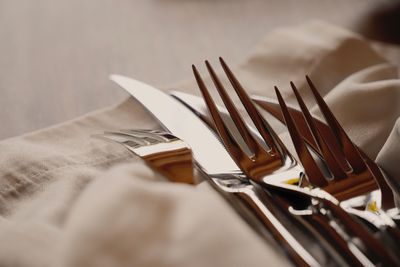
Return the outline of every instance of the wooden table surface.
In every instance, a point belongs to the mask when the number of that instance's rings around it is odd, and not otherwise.
[[[318,0],[245,1],[233,0],[206,1],[184,0],[66,0],[62,1],[48,0],[0,0],[0,123],[0,139],[14,136],[70,119],[95,109],[119,102],[127,96],[107,79],[110,73],[118,73],[130,76],[160,87],[192,76],[190,65],[222,55],[233,64],[241,61],[268,32],[277,27],[296,24],[309,19],[320,19],[337,24],[358,32],[380,38],[376,33],[377,24],[369,18],[393,1],[353,0],[322,1]]]

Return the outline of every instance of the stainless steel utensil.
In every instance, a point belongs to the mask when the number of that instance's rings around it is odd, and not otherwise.
[[[206,60],[206,65],[210,75],[242,138],[250,151],[250,157],[234,139],[227,126],[223,120],[200,75],[193,65],[193,71],[199,87],[213,119],[216,128],[221,138],[232,157],[247,176],[255,182],[263,184],[270,184],[276,186],[275,182],[278,178],[276,173],[280,173],[285,180],[279,180],[285,184],[289,184],[288,179],[297,177],[293,170],[299,174],[300,172],[295,161],[292,159],[280,140],[265,120],[263,119],[238,81],[224,61],[220,58],[221,64],[232,85],[253,122],[259,131],[268,148],[266,149],[257,142],[251,134],[218,78],[210,64]],[[366,243],[373,254],[379,256],[379,261],[389,263],[393,263],[393,257],[385,251],[384,247],[372,236],[339,207],[335,205],[339,202],[328,192],[321,190],[315,190],[313,193],[308,190],[304,191],[302,186],[299,191],[306,194],[314,197],[322,207],[321,211],[327,209],[342,221],[341,222],[351,234],[357,236]],[[346,245],[340,237],[334,234],[334,231],[329,231],[336,244],[340,246],[344,252],[348,253],[348,256],[355,256],[352,260],[355,264],[366,265],[371,264],[361,252],[354,253],[354,248],[345,246]],[[309,177],[311,183],[322,186],[325,182],[324,176],[318,175]],[[307,180],[301,179],[298,184],[310,184]],[[328,230],[331,228],[328,220],[323,226]],[[316,208],[314,205],[313,210],[308,210],[313,214]],[[266,181],[274,181],[271,184]]]
[[[120,144],[136,155],[142,158],[151,168],[163,175],[170,181],[191,184],[195,183],[193,175],[193,163],[191,150],[189,146],[180,139],[170,133],[156,130],[146,130],[133,129],[129,130],[122,130],[111,132],[106,132],[102,134],[97,134],[93,136],[107,141],[111,141]]]
[[[268,229],[275,239],[284,249],[294,263],[299,266],[321,266],[318,262],[277,218],[275,208],[270,196],[252,184],[239,169],[211,130],[199,118],[180,102],[174,98],[150,86],[126,77],[115,75],[110,78],[122,87],[147,108],[160,123],[167,129],[186,142],[191,146],[195,160],[200,169],[214,186],[223,193],[240,200],[253,210],[263,224],[264,227]]]
[[[177,91],[170,91],[169,93],[176,98],[189,107],[192,108],[195,113],[206,123],[212,127],[213,123],[209,116],[207,108],[204,102],[200,97],[193,95]],[[227,117],[229,117],[226,110],[218,105],[218,110],[220,111],[222,118],[223,116],[224,121],[228,121]],[[309,217],[313,213],[305,213],[301,215],[309,214],[308,215]],[[254,132],[253,128],[249,127],[252,132]],[[300,216],[301,212],[300,211],[296,211]],[[318,227],[320,226],[314,224],[313,227]],[[254,133],[255,136],[258,133]],[[329,237],[329,234],[325,235]],[[259,140],[261,140],[260,137]],[[282,119],[283,121],[283,116]]]
[[[369,166],[373,166],[373,168],[379,177],[380,185],[385,193],[383,193],[382,206],[386,207],[386,209],[392,209],[394,204],[392,195],[394,192],[395,197],[400,198],[400,188],[396,186],[396,182],[392,181],[390,177],[384,176],[377,164],[371,159],[358,147],[358,150],[362,158],[366,161]],[[305,142],[312,148],[314,152],[318,154],[322,157],[315,139],[304,117],[302,112],[295,108],[287,105],[287,107],[290,113]],[[316,118],[312,118],[315,127],[329,144],[330,148],[334,154],[343,155],[342,149],[336,139],[328,125]],[[285,124],[285,120],[278,102],[272,99],[259,96],[252,96],[253,101],[277,119]],[[378,188],[378,183],[371,179],[369,179],[370,183],[364,187],[366,193]],[[343,156],[337,159],[343,163]],[[393,191],[393,193],[389,192],[390,187]]]
[[[400,237],[400,233],[395,222],[386,212],[398,211],[395,205],[392,191],[376,164],[370,160],[367,160],[361,155],[360,150],[350,139],[336,119],[308,76],[307,79],[308,82],[315,99],[327,122],[332,135],[328,136],[323,135],[318,129],[311,115],[293,83],[291,85],[308,126],[317,144],[317,150],[324,164],[322,169],[317,164],[301,135],[278,89],[276,88],[278,98],[287,127],[291,136],[297,152],[302,162],[308,177],[322,177],[326,180],[323,185],[319,185],[322,189],[341,199],[341,206],[346,208],[347,211],[367,220],[378,228],[384,227],[391,234],[388,236],[394,239],[394,244],[397,243]],[[369,197],[367,206],[364,210],[347,208],[346,205],[354,196],[361,197]],[[365,186],[358,186],[364,183],[370,183],[372,181],[380,188],[381,198],[371,190],[367,191]],[[330,145],[335,142],[339,143],[340,153],[334,153]],[[322,170],[324,167],[330,173],[328,178]],[[363,195],[368,192],[368,196]],[[382,203],[382,207],[377,203]],[[333,136],[334,139],[329,138]]]

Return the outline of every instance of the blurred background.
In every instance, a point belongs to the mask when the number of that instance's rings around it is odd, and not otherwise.
[[[347,28],[388,47],[387,59],[400,66],[400,1],[350,0],[323,1],[317,0],[241,0],[205,0],[201,1],[189,0],[63,0],[0,0],[0,123],[0,139],[11,137],[67,120],[101,107],[117,103],[128,96],[108,80],[109,73],[117,73],[129,76],[160,87],[165,87],[178,81],[191,78],[191,64],[222,56],[233,65],[245,58],[266,34],[277,27],[293,25],[312,19],[320,19]]]

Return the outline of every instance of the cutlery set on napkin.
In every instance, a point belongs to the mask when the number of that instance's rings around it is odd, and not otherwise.
[[[211,65],[206,60],[206,67],[225,107],[217,105],[197,68],[193,66],[194,75],[204,100],[196,96],[176,91],[164,92],[138,81],[114,74],[111,79],[137,99],[158,121],[165,131],[131,129],[107,132],[96,136],[121,144],[144,159],[149,166],[172,181],[192,184],[196,183],[193,173],[194,167],[203,179],[209,182],[254,229],[258,234],[268,240],[274,239],[296,266],[400,266],[400,247],[399,210],[395,203],[399,196],[399,189],[394,181],[384,175],[378,165],[353,143],[320,95],[318,87],[309,77],[305,78],[325,121],[312,117],[295,84],[290,83],[300,109],[287,105],[279,89],[275,87],[277,101],[258,96],[249,96],[223,59],[219,58],[222,68],[235,91],[227,90]],[[284,123],[291,138],[293,144],[284,143],[261,112],[262,108]],[[235,92],[250,119],[245,120],[233,100],[231,92]],[[292,144],[295,151],[288,149]]]

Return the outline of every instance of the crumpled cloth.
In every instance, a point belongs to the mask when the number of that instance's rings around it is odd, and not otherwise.
[[[52,127],[0,142],[0,266],[69,266],[73,267],[108,266],[248,266],[287,266],[291,264],[276,244],[263,241],[206,182],[193,186],[168,182],[148,168],[142,161],[118,145],[95,139],[90,136],[108,130],[132,128],[157,129],[159,125],[134,99],[130,98],[122,103]],[[249,93],[276,98],[272,87],[277,84],[287,101],[294,103],[294,97],[289,87],[289,80],[295,83],[316,117],[320,115],[307,88],[304,74],[310,75],[338,119],[352,138],[371,158],[376,159],[387,175],[396,181],[400,181],[400,164],[398,164],[400,123],[398,119],[400,112],[400,82],[397,68],[387,63],[383,56],[371,48],[370,42],[351,32],[322,22],[313,21],[291,27],[281,28],[269,33],[255,50],[235,71],[238,77]],[[186,92],[199,94],[194,79],[173,88]],[[280,137],[288,139],[287,133],[280,130]],[[120,89],[110,83],[110,91]]]

